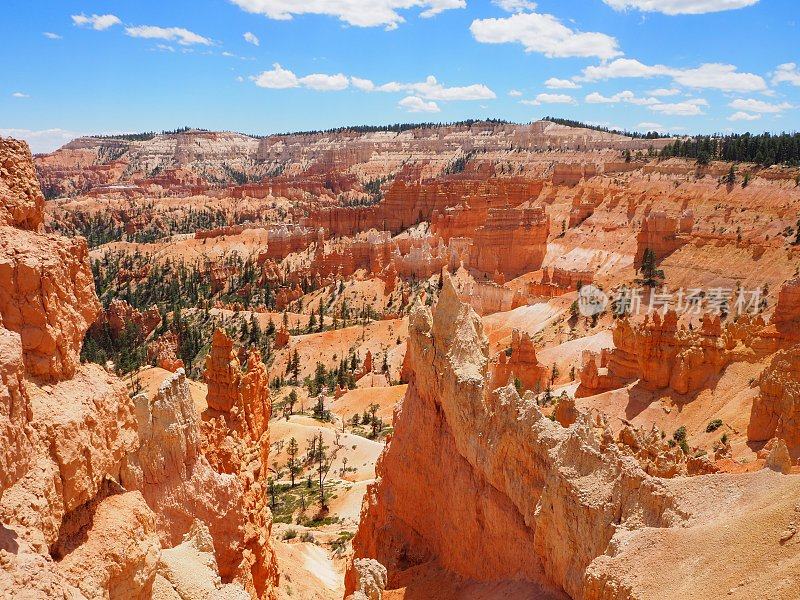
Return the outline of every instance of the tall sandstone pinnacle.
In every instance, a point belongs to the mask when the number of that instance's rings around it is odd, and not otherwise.
[[[684,590],[694,598],[713,598],[739,584],[734,597],[792,598],[800,577],[789,575],[790,584],[775,586],[773,563],[790,570],[800,557],[800,549],[780,544],[781,531],[795,515],[795,503],[783,495],[800,492],[800,479],[768,470],[747,474],[664,479],[647,475],[635,460],[619,450],[605,421],[581,413],[568,428],[543,416],[531,392],[520,398],[512,384],[494,389],[487,341],[477,314],[459,299],[448,275],[434,312],[420,305],[412,309],[409,346],[410,385],[395,418],[394,433],[377,466],[378,481],[366,493],[360,527],[354,541],[354,561],[347,574],[345,591],[359,598],[362,558],[375,560],[387,569],[386,589],[403,588],[415,582],[421,573],[437,573],[442,590],[470,582],[511,598],[543,597],[585,599],[665,598]],[[759,531],[756,556],[742,532]],[[749,580],[741,582],[741,556],[748,556]],[[697,573],[697,560],[707,565],[707,572]],[[662,573],[657,564],[672,564],[670,571]],[[458,590],[440,597],[459,598]],[[692,547],[690,554],[676,550]]]
[[[272,597],[278,578],[275,556],[269,541],[272,521],[272,516],[267,502],[269,435],[268,426],[271,413],[268,372],[257,349],[247,353],[247,370],[243,372],[234,351],[232,340],[219,328],[213,334],[211,347],[206,364],[205,378],[208,386],[207,405],[201,426],[203,453],[216,472],[234,474],[242,488],[241,501],[247,521],[243,525],[241,544],[243,549],[241,568],[249,569],[253,586],[247,589],[259,597]]]
[[[234,419],[222,419],[214,439],[203,435],[203,416],[196,413],[182,369],[167,379],[152,397],[141,395],[130,398],[122,381],[96,364],[80,364],[79,353],[84,335],[99,311],[85,241],[42,233],[43,199],[36,181],[30,153],[25,143],[0,138],[0,597],[40,599],[151,598],[194,598],[192,590],[206,590],[210,597],[273,599],[278,576],[269,539],[271,516],[263,498],[269,411],[266,370],[262,366],[251,369],[241,377],[241,410]],[[246,460],[228,465],[225,472],[213,465],[215,440],[229,436]],[[255,352],[250,364],[261,364]]]

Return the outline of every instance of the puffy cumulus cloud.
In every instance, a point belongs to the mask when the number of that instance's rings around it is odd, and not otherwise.
[[[779,113],[794,108],[791,104],[785,102],[778,104],[774,104],[755,99],[736,99],[728,105],[732,108],[743,111],[748,111],[752,113]]]
[[[557,94],[543,93],[536,96],[535,100],[525,100],[519,101],[523,104],[537,106],[544,104],[564,104],[577,105],[577,101],[571,96],[564,94]]]
[[[0,129],[0,136],[5,136],[25,140],[29,145],[33,154],[51,152],[83,134],[76,132],[58,128],[39,130],[35,130],[15,128]]]
[[[637,97],[632,91],[626,90],[609,97],[604,96],[600,93],[594,92],[586,96],[585,101],[590,104],[608,104],[627,103],[642,106],[649,106],[658,104],[661,102],[654,97],[642,98]]]
[[[386,87],[388,91],[393,91],[398,88],[402,90],[406,90],[415,92],[420,96],[426,99],[433,100],[451,101],[462,100],[484,100],[496,98],[496,94],[489,88],[482,84],[474,84],[467,86],[446,87],[439,83],[435,77],[431,75],[423,82],[407,84],[392,82],[380,87]]]
[[[520,97],[524,94],[520,91],[515,89],[511,89],[510,91],[509,89],[508,95],[511,97]]]
[[[209,46],[213,44],[212,40],[184,28],[178,27],[164,27],[148,25],[134,26],[124,28],[126,33],[130,37],[149,39],[157,39],[169,41],[174,41],[183,46],[198,45],[202,45]]]
[[[648,66],[635,59],[621,58],[610,62],[595,66],[594,65],[584,68],[582,76],[577,79],[589,81],[594,81],[621,78],[649,78],[668,75],[669,71],[668,67],[662,66]]]
[[[15,98],[22,99],[28,98],[31,97],[27,94],[22,92],[16,91],[11,94],[11,96]]]
[[[502,9],[508,12],[515,13],[535,10],[537,6],[537,3],[527,0],[493,0],[493,3]]]
[[[673,103],[660,103],[647,106],[652,111],[667,115],[686,116],[699,116],[705,114],[702,109],[709,106],[708,102],[704,99],[692,99],[681,102]]]
[[[702,109],[708,106],[708,102],[704,99],[700,98],[674,103],[667,103],[654,96],[642,97],[637,97],[632,91],[626,90],[607,97],[595,92],[586,96],[585,101],[590,104],[612,104],[625,103],[645,107],[654,112],[666,115],[687,116],[699,116],[705,114]],[[645,123],[638,126],[642,129],[646,124],[650,130],[659,131],[664,131],[663,127],[654,127],[658,123]]]
[[[299,79],[300,84],[310,89],[318,91],[340,91],[349,87],[350,81],[348,77],[340,73],[335,75],[319,74],[311,74]]]
[[[299,79],[292,71],[282,68],[279,63],[274,63],[272,70],[262,72],[258,75],[251,77],[251,80],[259,87],[270,89],[285,89],[299,87]]]
[[[374,91],[376,86],[371,80],[362,78],[354,77],[350,77],[352,86],[362,91],[369,92]]]
[[[436,102],[430,101],[426,101],[417,96],[408,96],[398,101],[398,107],[412,113],[420,113],[424,112],[429,113],[433,113],[440,112],[440,109]]]
[[[99,15],[95,14],[88,16],[84,14],[78,15],[70,15],[74,25],[79,26],[87,26],[99,31],[105,30],[115,25],[121,24],[121,20],[116,16],[112,14]]]
[[[261,14],[275,20],[290,20],[296,15],[311,14],[333,16],[353,26],[364,27],[384,26],[388,29],[393,29],[406,20],[397,11],[415,8],[422,9],[420,16],[424,18],[432,17],[446,10],[466,8],[466,0],[230,0],[233,4],[250,13]]]
[[[497,96],[491,89],[482,84],[448,87],[443,85],[432,75],[421,82],[406,83],[392,81],[378,85],[369,79],[349,76],[341,73],[333,75],[323,74],[313,74],[301,77],[275,63],[271,69],[250,78],[259,87],[274,89],[302,87],[320,91],[337,91],[346,89],[351,86],[356,89],[365,92],[403,93],[426,100],[439,101],[469,101],[493,99]]]
[[[677,88],[657,88],[648,92],[650,96],[659,97],[663,97],[678,95],[681,91]]]
[[[772,76],[772,83],[776,85],[783,83],[788,83],[795,86],[800,86],[800,71],[796,63],[786,63],[778,66]]]
[[[751,73],[739,72],[737,67],[729,64],[711,63],[703,64],[696,68],[682,69],[669,67],[664,65],[647,65],[637,60],[622,58],[599,65],[586,67],[581,75],[577,80],[594,81],[621,78],[639,78],[670,77],[677,84],[687,87],[699,89],[715,89],[728,92],[745,92],[762,91],[768,89],[763,77]]]
[[[255,46],[259,46],[260,42],[259,38],[253,33],[248,31],[243,34],[243,37],[246,42],[251,44]]]
[[[575,31],[565,26],[555,17],[549,14],[529,13],[517,13],[505,18],[478,19],[473,21],[470,27],[471,34],[478,42],[495,44],[504,43],[521,43],[527,52],[538,52],[550,58],[575,57],[595,57],[605,60],[621,55],[616,39],[603,33]]]
[[[551,89],[578,89],[582,87],[573,81],[566,79],[561,79],[553,77],[545,81],[545,86]]]
[[[392,81],[378,85],[368,79],[352,77],[350,79],[354,87],[363,91],[370,92],[398,93],[405,92],[428,100],[445,101],[469,101],[495,99],[496,95],[491,89],[482,84],[474,84],[466,86],[460,86],[448,87],[441,84],[435,77],[431,75],[421,82],[415,82],[409,83]]]
[[[657,12],[669,15],[692,14],[702,14],[743,8],[756,4],[760,0],[604,0],[604,2],[616,10],[636,9],[645,12]]]
[[[728,92],[740,92],[761,91],[767,88],[764,79],[758,75],[739,72],[736,66],[727,64],[709,63],[693,69],[676,70],[671,75],[676,83],[693,88],[699,88],[716,89]]]
[[[664,131],[664,127],[662,124],[655,122],[642,122],[637,125],[637,129],[641,131],[653,131],[660,132]]]
[[[761,119],[761,114],[752,114],[742,111],[734,113],[728,117],[728,121],[755,121]]]

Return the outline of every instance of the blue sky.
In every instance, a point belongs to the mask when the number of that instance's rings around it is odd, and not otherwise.
[[[134,0],[120,1],[58,0],[6,0],[0,30],[0,134],[27,138],[35,151],[47,151],[80,134],[172,129],[181,125],[261,134],[347,125],[452,120],[489,117],[528,122],[550,114],[618,128],[694,133],[738,131],[791,131],[800,129],[800,20],[797,0],[392,0]]]

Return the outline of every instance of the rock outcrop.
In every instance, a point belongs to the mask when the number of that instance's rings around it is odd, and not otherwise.
[[[603,356],[599,370],[596,357],[590,354],[584,357],[579,395],[586,395],[620,387],[637,378],[646,389],[655,390],[669,388],[683,395],[703,388],[709,378],[717,374],[735,358],[745,356],[737,346],[740,339],[752,340],[765,325],[759,316],[753,319],[746,315],[737,322],[722,327],[719,316],[704,315],[700,329],[695,329],[679,326],[676,311],[670,310],[663,315],[657,312],[646,316],[642,323],[634,324],[627,318],[620,319],[615,325],[613,331],[614,349]]]
[[[459,300],[448,275],[434,314],[420,305],[413,310],[409,348],[414,375],[395,422],[395,432],[377,467],[380,482],[372,486],[365,499],[360,529],[354,541],[355,556],[374,558],[388,568],[388,590],[406,585],[416,566],[433,563],[464,578],[486,581],[516,580],[563,589],[573,597],[583,597],[583,573],[592,560],[604,553],[617,527],[664,527],[682,520],[671,493],[612,447],[601,448],[601,437],[585,416],[568,430],[542,415],[531,392],[521,399],[511,385],[492,391],[489,382],[487,345],[478,316]],[[580,482],[590,474],[596,482],[589,486]]]
[[[695,218],[691,212],[685,212],[678,217],[670,217],[664,212],[654,212],[647,215],[637,236],[637,250],[634,263],[636,268],[640,267],[646,250],[651,249],[657,261],[662,259],[690,241],[688,235],[692,230]]]
[[[538,362],[533,341],[528,334],[515,329],[512,333],[511,347],[500,352],[490,365],[492,376],[492,386],[496,388],[517,383],[521,391],[532,390],[537,393],[547,386],[549,373],[547,368]]]
[[[243,373],[234,351],[232,342],[221,329],[214,332],[205,375],[208,386],[207,409],[202,415],[201,440],[203,455],[216,472],[233,476],[234,480],[230,485],[240,486],[241,491],[233,495],[238,506],[234,514],[240,514],[242,520],[237,526],[235,534],[224,538],[237,550],[229,555],[233,562],[225,560],[218,554],[220,573],[224,575],[232,571],[249,574],[245,582],[247,591],[258,597],[271,597],[278,580],[275,556],[269,541],[272,518],[267,499],[269,436],[268,425],[271,412],[268,372],[258,351],[252,349],[247,355],[247,370]],[[230,526],[230,514],[223,519]]]
[[[775,560],[786,568],[800,557],[798,547],[786,548],[779,542],[780,530],[796,511],[793,493],[800,488],[800,480],[767,470],[751,474],[665,479],[646,474],[631,445],[650,446],[636,431],[615,441],[605,420],[578,413],[575,423],[566,428],[543,415],[531,392],[520,398],[512,385],[491,390],[487,344],[479,317],[459,299],[448,276],[434,312],[418,305],[412,310],[409,346],[411,382],[394,420],[394,435],[378,462],[378,481],[369,488],[363,504],[361,525],[354,541],[355,558],[346,577],[346,593],[360,594],[361,559],[372,558],[387,568],[387,591],[418,584],[417,576],[431,567],[463,581],[491,582],[494,590],[513,580],[518,597],[565,597],[598,600],[617,598],[654,599],[677,593],[691,575],[694,597],[709,599],[740,582],[743,596],[769,594],[788,600],[798,579],[774,589],[774,576],[760,572]],[[739,531],[761,532],[753,577],[741,583],[741,568],[734,562],[751,547]],[[708,576],[695,572],[698,559],[714,565]],[[670,573],[654,573],[672,556]],[[675,551],[690,542],[694,551],[685,555]],[[776,469],[785,463],[775,457]],[[726,543],[708,543],[709,537]]]
[[[10,226],[29,231],[40,231],[43,222],[44,200],[36,177],[36,173],[27,143],[9,138],[0,140],[0,198],[3,202],[0,206],[0,225]]]
[[[794,459],[800,458],[800,345],[786,350],[779,351],[772,359],[768,367],[764,370],[759,379],[760,394],[753,402],[747,434],[750,441],[757,442],[767,441],[777,437],[784,441]]]
[[[242,426],[226,426],[219,437],[245,455],[233,473],[214,469],[202,452],[206,445],[185,376],[182,369],[164,382],[152,399],[143,394],[131,399],[123,382],[97,364],[79,364],[80,345],[99,308],[84,242],[36,232],[43,216],[30,211],[31,186],[9,178],[32,173],[31,158],[23,144],[0,140],[0,157],[11,153],[28,166],[3,161],[0,214],[14,216],[0,227],[0,519],[0,597],[92,599],[176,598],[174,594],[159,595],[167,580],[179,597],[212,597],[181,595],[182,583],[165,576],[177,551],[164,550],[184,544],[184,535],[199,528],[212,534],[189,536],[200,554],[192,564],[182,561],[183,577],[190,580],[204,563],[213,574],[208,588],[228,597],[273,598],[277,575],[269,539],[271,516],[265,505],[262,465],[266,465],[269,408],[266,370],[257,353],[250,354],[250,369],[236,379],[237,414]],[[220,578],[234,583],[223,587]]]
[[[2,210],[13,215],[25,214],[0,227],[0,426],[3,432],[0,454],[3,472],[0,478],[0,544],[4,564],[0,572],[0,594],[4,597],[55,598],[107,598],[112,589],[120,599],[149,596],[160,549],[154,527],[154,517],[138,492],[127,492],[116,483],[127,454],[135,449],[136,435],[133,407],[122,382],[96,365],[79,365],[78,354],[84,333],[99,308],[89,268],[85,240],[70,241],[35,231],[43,218],[32,181],[18,181],[34,172],[26,145],[0,139],[0,155],[15,155],[16,164],[3,160]]]
[[[497,208],[489,209],[485,224],[474,232],[474,242],[470,256],[470,265],[481,272],[492,274],[498,273],[509,279],[540,268],[546,252],[550,221],[543,207],[521,208]]]

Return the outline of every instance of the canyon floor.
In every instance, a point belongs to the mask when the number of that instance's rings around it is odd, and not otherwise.
[[[0,139],[0,591],[23,598],[487,599],[797,598],[800,568],[800,173],[796,168],[666,156],[673,138],[631,136],[540,120],[527,125],[478,122],[395,130],[318,132],[259,138],[204,131],[78,139],[50,154],[31,156],[24,143]]]

